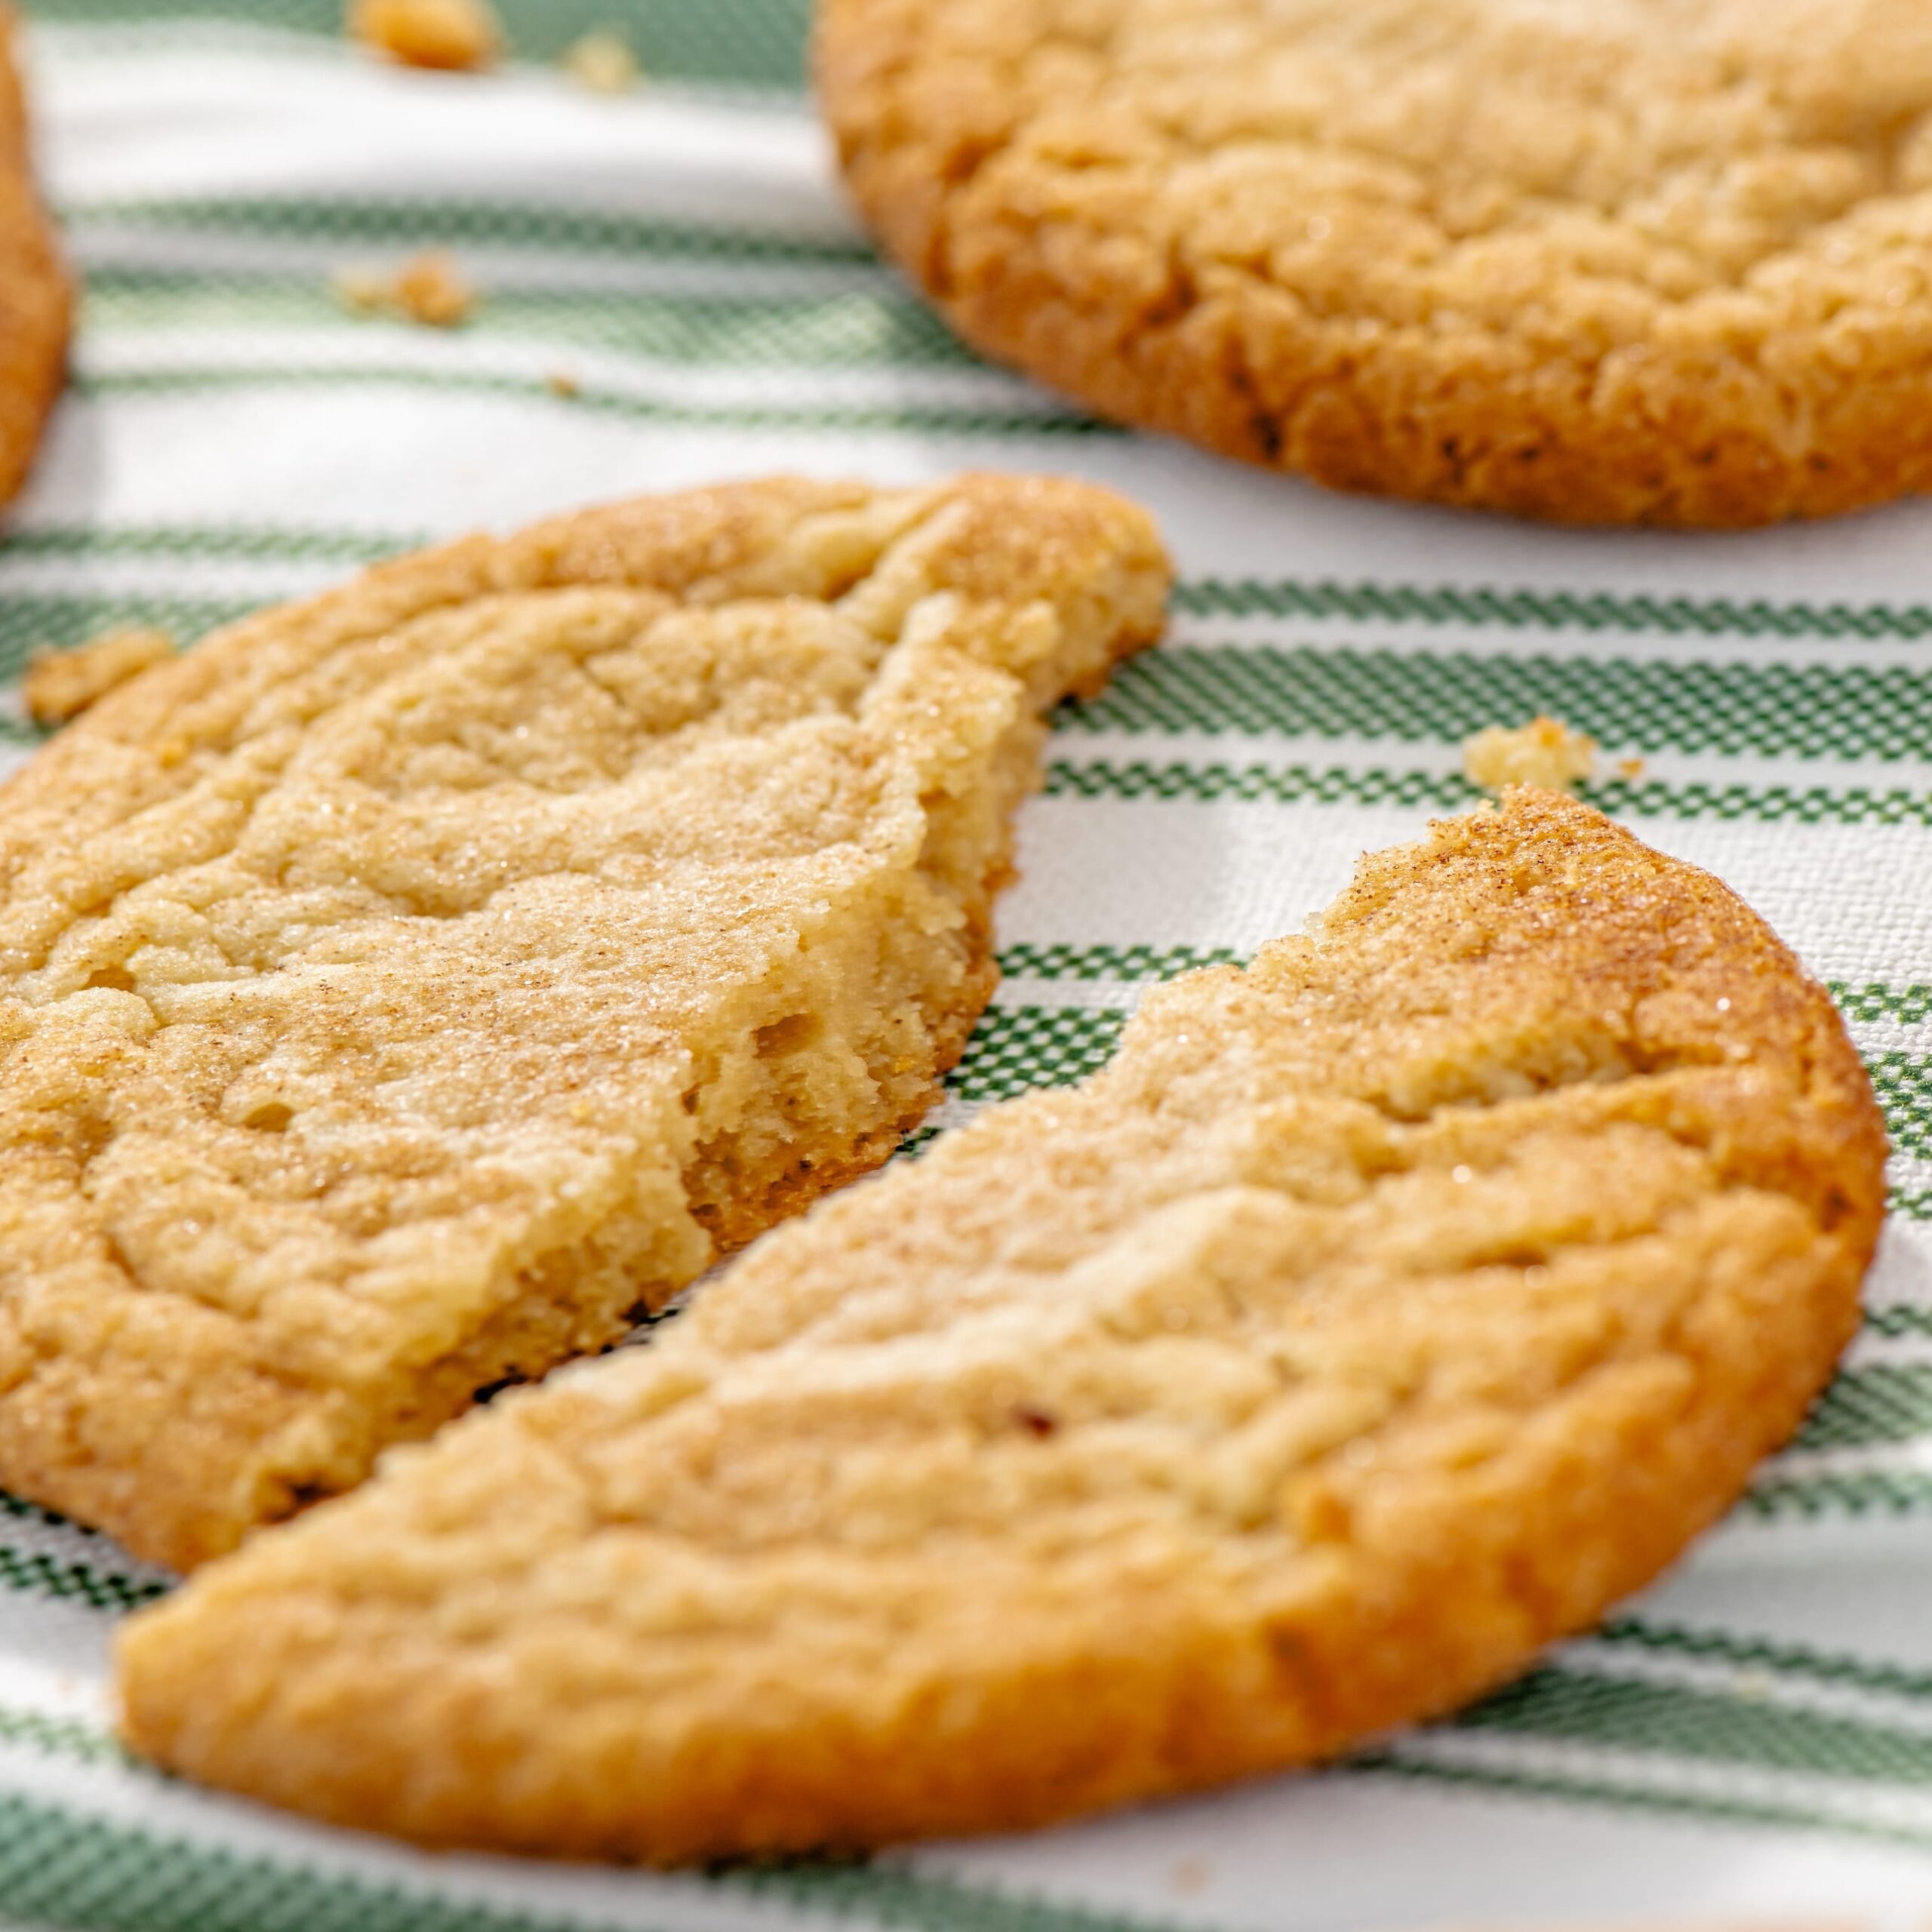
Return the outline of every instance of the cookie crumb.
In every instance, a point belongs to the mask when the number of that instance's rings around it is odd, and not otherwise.
[[[455,328],[467,320],[477,303],[476,292],[448,252],[432,251],[414,257],[392,275],[358,268],[339,272],[331,280],[337,300],[346,308],[359,315],[391,314],[429,327]]]
[[[340,270],[331,277],[331,288],[337,301],[346,309],[358,314],[373,314],[384,308],[389,298],[389,287],[385,278],[374,272],[360,268]]]
[[[1640,757],[1631,756],[1618,760],[1614,768],[1619,777],[1626,781],[1634,781],[1641,777],[1646,769],[1646,761]]]
[[[475,291],[459,270],[452,256],[433,251],[412,258],[398,274],[395,286],[398,305],[409,318],[426,325],[442,328],[455,327],[466,320],[475,305]]]
[[[585,34],[565,50],[558,63],[563,71],[583,87],[598,93],[614,95],[633,91],[641,77],[638,63],[627,41],[614,29],[602,29]]]
[[[23,700],[29,715],[37,724],[49,728],[69,722],[109,691],[150,666],[174,654],[176,643],[171,634],[154,626],[130,626],[112,629],[71,649],[38,651],[29,662],[22,681]]]
[[[166,1769],[350,1824],[395,1827],[412,1779],[486,1844],[690,1865],[1035,1825],[1325,1757],[1495,1681],[1705,1529],[1830,1377],[1884,1213],[1884,1124],[1856,1051],[1823,987],[1720,881],[1651,849],[1577,800],[1521,786],[1492,812],[1437,820],[1425,841],[1369,856],[1311,940],[1261,947],[1256,965],[1176,979],[1129,1022],[1110,1067],[1078,1088],[990,1109],[943,1155],[856,1188],[757,1241],[648,1349],[584,1364],[403,1457],[295,1532],[270,1531],[125,1626],[118,1654],[123,1740]],[[533,983],[526,952],[477,986],[469,961],[494,956],[472,932],[445,940],[463,965],[423,1001],[422,1064],[475,1052],[454,1029],[483,992]],[[316,928],[247,907],[265,989],[209,1008],[256,1053],[284,972],[259,931],[306,965]],[[784,1099],[800,1091],[789,992],[773,989],[739,1033]],[[38,960],[93,958],[99,920],[84,900],[17,971],[20,1033],[38,1019]],[[1173,1808],[1153,1884],[1234,1884]],[[501,718],[555,632],[549,612],[471,708],[437,719]],[[106,1057],[32,1143],[112,1114],[122,1061]],[[1761,1254],[1788,1291],[1754,1306],[1708,1259],[1713,1220],[1739,1266]],[[526,1664],[598,1644],[597,1681],[561,1701]],[[574,895],[532,937],[580,973],[589,906]],[[140,954],[147,980],[192,971],[206,940],[191,926]],[[550,525],[543,552],[598,580],[614,550]],[[1044,1398],[1063,1410],[1059,1438],[1026,1443],[1003,1412]],[[520,800],[506,809],[555,875],[560,833]],[[602,1004],[616,1051],[637,1036],[621,962]],[[598,1041],[536,1060],[573,1098]],[[1015,1716],[1063,1778],[1014,1779]],[[537,1788],[608,1796],[596,1819],[524,1801]],[[1180,1344],[1156,1318],[1168,1294],[1212,1314]],[[709,946],[648,970],[705,985],[720,967]],[[1053,525],[1020,497],[1022,553],[1052,555]],[[1688,1334],[1709,1377],[1695,1404],[1675,1400]],[[594,686],[642,718],[647,685],[608,672]],[[1371,1475],[1334,1453],[1365,1434],[1389,1444]],[[1663,1056],[1694,1070],[1695,1096],[1656,1094]],[[26,1229],[64,1259],[70,1226],[45,1211]],[[410,659],[395,712],[413,721],[429,688]],[[490,1685],[491,1753],[472,1749],[477,1684]],[[983,549],[952,524],[943,536],[977,573]],[[1604,1335],[1621,1349],[1615,1395],[1602,1393]],[[1531,1574],[1569,1578],[1561,1596],[1523,1589]],[[286,891],[312,894],[322,845]],[[640,1112],[604,1101],[614,1137]],[[777,1713],[745,1687],[786,1687]],[[672,1629],[676,1651],[626,1635]]]
[[[1196,1857],[1187,1857],[1176,1862],[1170,1874],[1171,1890],[1177,1895],[1192,1896],[1206,1889],[1212,1873],[1206,1860]]]
[[[581,382],[575,374],[568,371],[553,371],[545,379],[546,388],[553,394],[561,398],[573,398],[581,393]]]
[[[493,64],[502,42],[498,19],[486,0],[352,0],[347,20],[350,35],[366,46],[408,66],[449,71],[475,71]]]
[[[1568,790],[1593,773],[1597,747],[1593,740],[1545,714],[1517,728],[1492,726],[1465,740],[1463,749],[1464,772],[1471,782],[1491,791],[1510,784],[1531,784],[1555,790]]]

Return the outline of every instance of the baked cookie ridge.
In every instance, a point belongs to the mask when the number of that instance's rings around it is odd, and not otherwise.
[[[0,0],[0,506],[11,500],[24,480],[65,375],[72,297],[53,232],[32,178],[25,99],[18,66],[18,19],[14,10]]]
[[[767,1236],[644,1347],[575,1367],[397,1456],[361,1491],[262,1537],[122,1627],[118,1651],[125,1737],[174,1771],[327,1819],[438,1844],[672,1863],[1029,1826],[1319,1760],[1497,1684],[1652,1576],[1737,1497],[1757,1460],[1790,1434],[1850,1334],[1883,1208],[1884,1140],[1866,1076],[1826,994],[1730,892],[1571,799],[1521,789],[1407,847],[1375,855],[1310,933],[1152,992],[1108,1067],[1081,1084],[996,1106],[931,1151]]]
[[[109,693],[0,791],[0,1481],[181,1568],[232,1546],[248,1529],[357,1482],[389,1443],[426,1434],[484,1390],[606,1346],[721,1254],[888,1155],[931,1102],[993,986],[990,900],[1008,874],[1011,812],[1036,779],[1046,709],[1158,632],[1168,568],[1149,519],[1112,494],[1070,481],[983,476],[911,491],[780,479],[635,502],[400,559],[322,597],[247,619]]]
[[[854,200],[883,245],[971,343],[1113,417],[1343,488],[1581,523],[1737,527],[1849,511],[1932,487],[1932,17],[1914,0],[1708,0],[1558,8],[1479,0],[820,0],[814,46],[818,89]]]

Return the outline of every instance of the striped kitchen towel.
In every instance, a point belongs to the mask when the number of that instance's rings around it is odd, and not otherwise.
[[[1548,709],[1643,766],[1592,794],[1647,838],[1734,883],[1833,986],[1883,1099],[1895,1148],[1894,1208],[1862,1336],[1798,1442],[1765,1467],[1744,1504],[1661,1586],[1500,1695],[1332,1770],[1030,1838],[919,1848],[857,1866],[790,1866],[678,1877],[417,1854],[199,1794],[124,1760],[108,1726],[106,1651],[115,1619],[167,1586],[103,1540],[0,1496],[0,1922],[108,1932],[720,1932],[826,1924],[998,1932],[1405,1932],[1428,1926],[1838,1915],[1879,1928],[1932,1921],[1932,507],[1737,538],[1565,533],[1335,497],[1106,426],[965,353],[870,251],[844,211],[800,82],[801,0],[520,0],[505,11],[519,60],[488,78],[406,74],[344,45],[334,0],[41,0],[30,39],[48,185],[87,285],[71,395],[0,549],[0,678],[15,678],[26,651],[137,617],[186,635],[435,534],[528,520],[580,503],[779,469],[912,481],[970,465],[1077,472],[1134,494],[1160,515],[1183,570],[1169,641],[1057,719],[1046,792],[1023,816],[1023,878],[1000,913],[1005,980],[929,1133],[989,1100],[1099,1065],[1147,983],[1288,931],[1341,885],[1355,857],[1469,801],[1458,740]],[[332,274],[447,248],[485,294],[469,326],[448,334],[351,315],[331,296]],[[617,15],[651,78],[632,95],[594,96],[550,64],[577,32]],[[0,741],[16,758],[35,741],[8,683]]]

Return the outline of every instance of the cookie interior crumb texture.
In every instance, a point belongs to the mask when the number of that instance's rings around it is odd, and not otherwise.
[[[21,681],[22,700],[30,718],[42,727],[54,727],[69,722],[109,691],[147,668],[173,655],[177,645],[169,632],[152,626],[131,626],[114,629],[72,648],[41,652],[29,659]]]
[[[1593,775],[1597,748],[1595,740],[1547,715],[1540,715],[1519,727],[1491,726],[1468,738],[1463,747],[1464,772],[1472,783],[1492,790],[1521,783],[1565,791]]]
[[[1228,454],[1304,473],[1330,485],[1572,521],[1729,526],[1844,511],[1932,487],[1932,15],[1924,0],[1633,0],[1570,5],[1478,0],[822,0],[815,45],[818,85],[854,195],[886,247],[971,342],[1118,419],[1184,434]]]
[[[976,478],[923,491],[780,481],[634,503],[399,560],[322,598],[251,617],[107,695],[0,791],[0,1484],[115,1534],[139,1553],[183,1567],[232,1546],[248,1527],[359,1481],[386,1444],[426,1434],[485,1387],[615,1341],[632,1316],[823,1189],[883,1161],[934,1099],[993,984],[989,900],[1007,873],[1010,810],[1035,780],[1045,709],[1158,630],[1168,568],[1149,520],[1107,492],[1044,479]]]
[[[16,65],[17,15],[0,0],[0,506],[12,498],[24,480],[64,377],[70,320],[70,292],[51,225],[45,215],[32,177],[26,104]]]
[[[349,32],[362,44],[404,64],[432,69],[475,70],[488,67],[497,57],[503,41],[498,18],[486,0],[351,0],[347,17]]]
[[[1566,797],[1524,790],[1370,859],[1313,931],[1150,993],[1107,1068],[1081,1085],[1008,1103],[755,1247],[648,1346],[572,1369],[396,1457],[361,1491],[259,1538],[120,1632],[125,1735],[171,1768],[326,1818],[442,1843],[669,1862],[1026,1826],[1329,1757],[1369,1734],[1454,1706],[1651,1578],[1737,1497],[1756,1460],[1792,1431],[1850,1334],[1883,1208],[1884,1140],[1868,1080],[1828,996],[1730,892]]]

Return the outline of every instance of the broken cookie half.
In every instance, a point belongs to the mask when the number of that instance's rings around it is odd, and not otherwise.
[[[983,477],[921,490],[780,481],[637,502],[402,559],[328,595],[247,620],[113,691],[30,762],[0,794],[0,1482],[183,1568],[232,1547],[249,1528],[358,1482],[386,1445],[427,1434],[487,1388],[608,1345],[715,1258],[888,1154],[934,1100],[994,983],[989,903],[1007,872],[1010,813],[1035,780],[1046,710],[1158,632],[1169,571],[1149,520],[1112,494],[1069,482]]]
[[[1076,1088],[1016,1100],[759,1244],[648,1346],[570,1371],[395,1457],[362,1491],[262,1537],[124,1627],[118,1651],[127,1738],[189,1776],[334,1820],[440,1843],[673,1862],[1024,1826],[1328,1757],[1368,1734],[1453,1707],[1651,1577],[1738,1495],[1756,1460],[1792,1432],[1851,1331],[1882,1210],[1884,1138],[1865,1073],[1826,994],[1730,892],[1567,798],[1524,790],[1374,857],[1312,932],[1152,994],[1109,1066]]]

